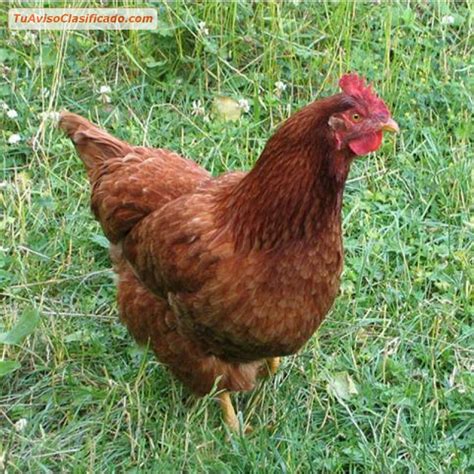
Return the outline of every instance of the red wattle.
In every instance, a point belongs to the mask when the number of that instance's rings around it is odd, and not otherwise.
[[[376,150],[380,147],[382,140],[383,134],[382,130],[365,135],[360,138],[350,141],[348,145],[353,152],[357,155],[361,156],[367,154]]]

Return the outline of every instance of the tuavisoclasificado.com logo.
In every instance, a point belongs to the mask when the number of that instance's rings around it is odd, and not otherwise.
[[[8,13],[8,25],[11,30],[128,30],[154,30],[158,28],[157,10],[153,8],[58,8],[11,8]]]

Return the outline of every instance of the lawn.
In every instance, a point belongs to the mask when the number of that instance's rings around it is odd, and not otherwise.
[[[0,471],[17,472],[340,472],[473,472],[474,468],[474,412],[472,262],[472,39],[472,2],[419,3],[189,2],[157,2],[159,28],[155,31],[12,32],[6,27],[8,4],[0,4],[0,269],[1,333],[37,310],[41,317],[36,329],[19,343],[0,346]],[[337,91],[337,77],[351,69],[369,77],[401,126],[401,135],[386,138],[379,152],[355,161],[346,190],[344,204],[345,264],[341,294],[323,326],[299,354],[285,359],[277,375],[250,394],[234,396],[242,417],[253,425],[253,433],[243,436],[226,434],[214,399],[194,399],[151,354],[137,348],[118,320],[113,276],[104,238],[89,209],[89,189],[85,173],[69,141],[54,128],[54,112],[65,108],[85,116],[130,142],[172,149],[192,158],[216,174],[229,170],[248,170],[279,123],[308,102]],[[238,121],[225,121],[216,114],[215,99],[222,96],[241,102]]]

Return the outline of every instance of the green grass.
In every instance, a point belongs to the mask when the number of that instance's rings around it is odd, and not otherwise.
[[[1,203],[0,230],[0,290],[3,316],[0,325],[7,329],[31,306],[38,307],[43,317],[35,332],[19,346],[0,346],[0,360],[17,360],[22,367],[0,379],[0,472],[115,471],[142,472],[470,472],[474,471],[473,323],[472,288],[469,277],[472,266],[472,141],[472,3],[255,3],[178,2],[157,4],[161,26],[157,32],[49,32],[13,35],[6,28],[7,4],[0,5],[0,99],[19,114],[13,120],[0,110]],[[379,153],[357,160],[352,169],[344,200],[345,266],[341,295],[323,326],[298,355],[286,358],[278,374],[252,394],[235,397],[242,414],[255,427],[252,435],[227,439],[213,398],[194,400],[149,353],[140,352],[118,321],[113,279],[100,228],[90,215],[88,182],[70,143],[39,114],[64,108],[83,114],[130,142],[170,148],[193,158],[216,174],[231,169],[249,169],[278,123],[310,100],[336,92],[337,76],[351,69],[368,76],[390,107],[403,132],[397,138],[388,137]],[[220,95],[249,100],[250,110],[237,122],[221,122],[211,114],[213,98]],[[327,388],[342,374],[349,376],[358,391],[343,399]],[[105,103],[97,91],[103,85],[111,86],[110,103]],[[193,115],[193,101],[201,100],[206,115]],[[277,98],[275,81],[283,81],[288,88]],[[22,135],[19,144],[7,144],[12,133]],[[199,21],[205,21],[209,36],[199,32]],[[454,24],[443,24],[445,16],[453,16]]]

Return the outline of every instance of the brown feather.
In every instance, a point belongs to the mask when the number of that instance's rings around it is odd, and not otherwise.
[[[63,110],[60,116],[59,126],[74,143],[82,160],[84,163],[89,176],[97,165],[109,158],[124,156],[132,151],[132,147],[126,143],[119,140],[100,129],[81,116]]]
[[[73,141],[86,166],[92,185],[92,210],[112,243],[111,256],[119,276],[118,295],[121,317],[134,337],[141,343],[149,341],[157,356],[177,377],[198,394],[207,393],[219,378],[219,389],[248,390],[254,386],[257,372],[263,358],[295,353],[310,338],[329,310],[337,294],[343,261],[341,230],[341,206],[343,189],[354,154],[348,149],[337,150],[329,123],[332,115],[348,110],[354,100],[343,93],[310,104],[283,124],[267,144],[254,169],[248,173],[229,173],[213,179],[207,172],[194,163],[166,150],[134,147],[116,139],[74,114],[64,113],[60,125]]]

